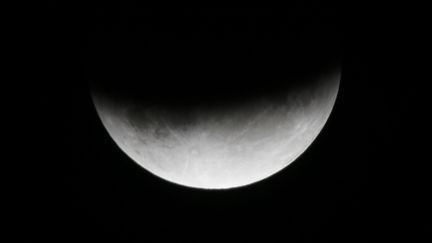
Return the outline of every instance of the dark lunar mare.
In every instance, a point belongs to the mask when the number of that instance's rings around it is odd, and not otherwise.
[[[165,103],[155,103],[145,102],[132,96],[126,97],[100,92],[100,89],[94,89],[94,95],[109,113],[125,113],[119,117],[123,117],[137,133],[145,136],[146,134],[160,140],[169,140],[173,137],[173,132],[181,134],[187,134],[196,127],[206,123],[210,120],[218,121],[222,123],[234,119],[241,123],[248,123],[248,118],[253,119],[258,114],[269,109],[279,110],[282,112],[289,112],[290,109],[298,109],[301,107],[308,107],[310,102],[328,102],[328,96],[334,92],[334,88],[339,82],[339,78],[333,75],[339,75],[341,68],[332,68],[313,78],[301,85],[297,85],[271,94],[259,94],[253,99],[245,100],[241,102],[221,102],[216,105],[202,102],[197,99],[196,104],[182,105],[168,105]]]

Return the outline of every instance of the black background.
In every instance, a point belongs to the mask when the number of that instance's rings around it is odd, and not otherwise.
[[[33,157],[39,158],[44,171],[36,178],[28,176],[30,206],[26,206],[23,223],[30,239],[42,238],[61,241],[98,240],[154,242],[158,241],[201,242],[216,241],[265,242],[369,242],[398,235],[419,241],[431,227],[417,218],[426,217],[427,197],[421,196],[426,186],[412,188],[399,180],[410,173],[397,173],[407,163],[422,159],[413,152],[421,148],[405,128],[416,126],[411,118],[418,114],[409,102],[416,94],[415,89],[399,78],[383,79],[375,75],[373,68],[389,65],[380,62],[384,41],[379,40],[380,26],[375,26],[376,12],[357,6],[334,6],[319,2],[308,2],[277,8],[167,8],[149,9],[133,4],[77,4],[73,6],[54,5],[49,7],[36,38],[43,40],[41,61],[47,74],[32,85],[35,105],[42,108],[33,114],[38,132]],[[247,99],[263,93],[270,95],[277,91],[284,73],[282,63],[290,67],[290,75],[308,75],[307,65],[315,72],[338,60],[342,61],[342,79],[339,93],[333,112],[321,134],[304,154],[286,169],[263,181],[246,187],[231,190],[209,191],[182,187],[157,178],[139,167],[116,146],[103,127],[94,109],[89,90],[89,80],[105,79],[109,84],[126,83],[135,89],[152,89],[152,101],[168,100],[169,104],[196,102],[211,96],[213,100]],[[233,45],[229,38],[220,50],[208,50],[222,34],[235,37]],[[285,45],[280,44],[280,26],[289,26],[288,36],[297,36]],[[145,36],[153,36],[155,48],[143,48],[135,53]],[[403,233],[409,229],[396,223],[409,216],[416,233]],[[205,22],[196,19],[197,14],[212,19],[213,32],[203,27]],[[206,36],[205,41],[191,44],[183,39],[192,36]],[[183,34],[180,42],[173,41],[172,32]],[[146,51],[152,52],[150,61],[141,58]],[[180,74],[194,77],[171,81]],[[417,208],[407,206],[411,200],[418,202]],[[260,81],[268,74],[273,76],[264,84]],[[292,53],[291,59],[285,60],[281,54]],[[188,47],[191,52],[180,49],[179,43]],[[139,81],[152,76],[156,81]],[[119,86],[119,93],[131,92]],[[141,33],[142,25],[147,27],[146,34]],[[317,42],[316,36],[329,37]],[[203,65],[200,60],[208,61],[213,65]],[[278,43],[268,49],[261,46]],[[387,169],[382,172],[378,169],[383,165]],[[218,56],[209,61],[208,55]],[[162,57],[175,56],[167,61]],[[149,73],[141,73],[145,66]],[[199,65],[198,72],[191,68]],[[178,57],[189,56],[185,61]]]

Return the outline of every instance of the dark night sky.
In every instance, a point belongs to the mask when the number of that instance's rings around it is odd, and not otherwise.
[[[386,222],[396,216],[387,204],[384,195],[396,195],[396,189],[387,183],[376,184],[374,172],[380,164],[394,161],[395,171],[414,149],[399,142],[411,135],[402,128],[412,125],[406,117],[414,113],[404,101],[414,96],[413,91],[395,80],[377,80],[373,73],[374,54],[380,49],[374,38],[377,30],[363,11],[352,7],[345,8],[310,2],[277,9],[179,9],[145,9],[134,5],[84,4],[72,6],[51,5],[42,36],[46,41],[44,51],[51,72],[37,87],[37,104],[43,107],[42,116],[50,118],[50,122],[35,122],[50,133],[41,134],[40,151],[47,147],[55,147],[44,160],[50,166],[45,172],[50,175],[39,186],[36,182],[32,192],[35,207],[30,207],[28,225],[39,224],[30,237],[46,237],[63,241],[89,239],[150,242],[157,240],[175,242],[239,241],[284,242],[370,242],[377,233],[392,234]],[[197,102],[204,99],[201,93],[216,99],[251,98],[264,92],[267,96],[278,90],[287,66],[289,75],[306,75],[333,64],[341,59],[342,75],[340,90],[332,115],[320,135],[304,154],[286,169],[263,181],[243,188],[219,191],[205,191],[178,186],[153,176],[132,161],[116,146],[99,121],[90,97],[89,80],[105,79],[112,85],[121,82],[117,92],[131,92],[123,84],[139,89],[151,90],[152,102],[166,101],[171,105],[177,102]],[[191,78],[177,78],[191,73]],[[219,43],[219,49],[208,48]],[[261,81],[270,75],[269,81]],[[212,65],[203,65],[204,60]]]

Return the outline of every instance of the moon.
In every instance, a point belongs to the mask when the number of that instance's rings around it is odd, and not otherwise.
[[[101,121],[111,137],[122,151],[135,162],[150,173],[167,181],[188,187],[208,189],[225,189],[245,186],[262,180],[280,171],[296,160],[312,143],[323,128],[333,108],[338,93],[341,73],[339,69],[317,77],[319,82],[304,87],[288,90],[279,98],[260,97],[253,101],[242,103],[219,109],[190,109],[186,112],[181,112],[171,109],[148,105],[137,104],[132,102],[119,102],[108,95],[92,92],[93,101]]]

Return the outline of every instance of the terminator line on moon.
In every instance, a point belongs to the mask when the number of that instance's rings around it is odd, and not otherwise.
[[[186,127],[171,126],[172,114],[167,110],[115,102],[93,91],[93,101],[104,126],[117,145],[134,161],[153,174],[168,181],[188,187],[211,189],[223,189],[244,186],[264,179],[278,172],[297,159],[311,144],[323,128],[333,108],[339,88],[340,70],[329,75],[318,77],[322,80],[318,85],[294,91],[287,91],[284,102],[275,102],[266,98],[235,107],[231,107],[217,114],[203,111],[190,112]]]

